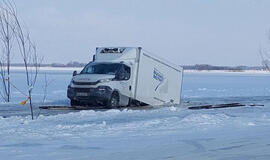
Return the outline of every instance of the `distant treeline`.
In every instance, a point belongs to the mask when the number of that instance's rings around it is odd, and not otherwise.
[[[230,70],[234,71],[249,70],[265,70],[266,68],[262,66],[217,66],[205,64],[198,64],[194,65],[185,65],[182,67],[186,70]],[[76,61],[72,61],[65,64],[61,63],[41,64],[41,67],[83,67],[87,64],[85,63],[81,63]],[[15,63],[17,64],[12,64],[12,66],[24,66],[24,65],[20,63]]]
[[[216,66],[205,64],[198,64],[194,65],[187,65],[182,67],[186,70],[230,70],[234,71],[249,70],[262,70],[266,69],[265,67],[261,66]]]
[[[83,67],[88,63],[81,63],[76,61],[72,61],[65,64],[61,63],[42,64],[41,63],[41,67]],[[11,66],[18,66],[16,67],[24,66],[24,64],[20,63],[13,63],[15,64],[11,64]]]

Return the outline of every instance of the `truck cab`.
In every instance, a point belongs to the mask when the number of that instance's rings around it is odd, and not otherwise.
[[[79,105],[101,105],[106,106],[112,108],[119,106],[127,106],[130,102],[130,98],[132,95],[132,78],[133,64],[123,59],[115,60],[108,60],[101,58],[97,55],[95,55],[96,59],[92,62],[88,63],[79,74],[75,72],[68,88],[68,97],[72,106]],[[120,54],[120,50],[105,48],[98,51],[102,54],[108,54],[113,57],[113,54]]]

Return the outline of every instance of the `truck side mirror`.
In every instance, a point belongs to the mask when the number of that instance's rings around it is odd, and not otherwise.
[[[77,75],[77,71],[74,71],[73,74],[73,76],[76,76]]]
[[[124,80],[125,78],[125,73],[123,72],[117,72],[115,76],[115,79],[118,80]]]

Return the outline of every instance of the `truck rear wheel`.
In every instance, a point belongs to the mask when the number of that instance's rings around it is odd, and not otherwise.
[[[107,106],[110,108],[117,108],[119,105],[119,97],[118,93],[115,92],[112,94]]]

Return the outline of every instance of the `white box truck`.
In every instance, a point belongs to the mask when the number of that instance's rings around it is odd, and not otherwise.
[[[138,105],[146,104],[156,106],[156,105],[175,104],[180,104],[181,100],[181,92],[183,73],[183,68],[167,61],[144,50],[140,47],[98,47],[94,56],[93,61],[86,65],[78,75],[76,71],[74,71],[72,79],[68,88],[67,95],[70,100],[72,106],[81,105],[103,105],[109,108],[115,108],[119,106]]]

